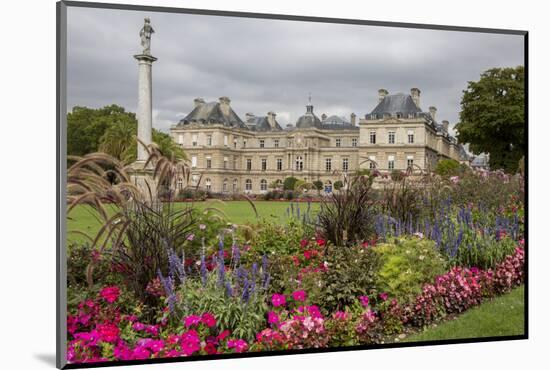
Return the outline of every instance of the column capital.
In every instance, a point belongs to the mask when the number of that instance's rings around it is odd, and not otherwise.
[[[147,54],[136,54],[138,55],[134,55],[134,58],[139,61],[143,61],[151,63],[156,61],[157,59],[157,58]]]

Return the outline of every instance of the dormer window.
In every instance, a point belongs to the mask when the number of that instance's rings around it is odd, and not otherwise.
[[[336,140],[335,138],[335,143],[336,147],[341,147],[341,140],[342,139],[338,138]]]
[[[260,141],[259,139],[259,144],[260,148],[264,148],[265,146],[265,140],[261,139]]]

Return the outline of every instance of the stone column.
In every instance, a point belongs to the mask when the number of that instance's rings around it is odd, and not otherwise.
[[[142,141],[145,145],[151,144],[152,140],[152,63],[158,59],[148,54],[138,54],[133,57],[139,61],[139,74],[138,80],[139,84],[138,89],[138,107],[137,111],[138,131],[138,139]],[[137,148],[137,162],[143,162],[148,159],[148,155],[146,149],[142,144],[138,143]]]

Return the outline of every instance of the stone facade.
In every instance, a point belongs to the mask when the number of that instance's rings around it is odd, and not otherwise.
[[[232,110],[229,97],[221,97],[218,102],[206,102],[200,98],[195,99],[195,108],[177,124],[171,127],[171,136],[186,152],[193,170],[191,185],[199,184],[201,188],[217,193],[245,193],[258,194],[267,192],[273,182],[282,182],[287,177],[291,176],[310,182],[321,180],[327,192],[332,191],[334,182],[343,180],[344,174],[365,168],[378,168],[382,173],[411,168],[416,172],[433,169],[440,158],[460,159],[461,148],[454,137],[448,134],[448,121],[436,122],[436,107],[430,107],[430,112],[423,112],[420,108],[420,89],[411,89],[411,95],[399,94],[389,95],[386,90],[380,89],[378,105],[371,112],[358,120],[355,114],[351,112],[349,121],[343,117],[322,115],[322,120],[315,115],[311,103],[306,106],[306,113],[298,119],[295,125],[289,125],[283,129],[276,120],[276,114],[272,112],[260,117],[246,112],[244,121]]]

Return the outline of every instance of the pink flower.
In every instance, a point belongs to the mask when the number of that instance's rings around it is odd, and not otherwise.
[[[205,230],[206,229],[206,225],[204,224],[200,224],[199,227],[200,230]]]
[[[367,296],[360,296],[359,299],[362,306],[367,307],[368,307],[369,303],[369,297]]]
[[[230,331],[229,330],[225,330],[221,332],[217,337],[218,340],[221,341],[222,341],[230,335]]]
[[[201,318],[201,320],[208,328],[212,327],[216,325],[216,320],[214,316],[210,313],[204,313]]]
[[[101,340],[105,342],[113,343],[118,339],[120,331],[118,327],[118,326],[115,325],[111,323],[107,323],[107,324],[98,325],[97,328],[98,333]]]
[[[286,304],[286,300],[284,295],[280,294],[273,294],[271,298],[271,303],[272,301],[273,306],[278,307]]]
[[[106,287],[101,290],[100,293],[101,297],[106,301],[111,304],[115,302],[118,298],[120,294],[120,289],[116,286],[109,286],[111,287]]]
[[[388,294],[385,292],[379,294],[380,299],[383,299],[381,300],[386,301],[388,297]]]
[[[198,334],[195,330],[190,330],[182,335],[181,340],[181,347],[183,352],[186,356],[190,356],[195,352],[200,350],[201,346],[200,345],[200,338]]]
[[[451,178],[450,176],[450,180],[453,184],[457,184],[459,181],[459,177],[457,176],[452,176]]]
[[[201,317],[196,315],[191,315],[184,318],[185,327],[186,326],[188,328],[192,326],[197,325],[201,322]]]
[[[268,323],[271,324],[278,324],[280,319],[276,312],[271,311],[269,312],[268,313]]]
[[[240,353],[244,352],[248,349],[248,345],[247,342],[242,339],[237,339],[239,340],[230,340],[227,342],[227,346],[229,349],[234,348],[236,353]]]
[[[338,311],[333,314],[333,318],[339,320],[347,320],[349,316],[349,314],[343,311]]]
[[[302,302],[306,300],[307,299],[307,295],[305,291],[303,290],[300,290],[296,291],[291,294],[293,299],[297,301],[301,301]]]
[[[306,239],[304,239],[300,241],[300,245],[303,249],[304,248],[309,244],[309,241]]]
[[[195,236],[193,233],[192,233],[188,235],[186,239],[189,241],[193,241]]]
[[[134,324],[133,322],[132,328],[137,331],[140,331],[145,329],[145,324],[139,322],[135,322]]]

